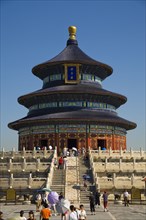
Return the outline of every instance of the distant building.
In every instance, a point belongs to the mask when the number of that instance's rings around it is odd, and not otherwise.
[[[102,81],[106,78],[111,75],[113,71],[111,67],[105,64],[91,58],[87,55],[78,47],[78,43],[76,39],[76,27],[72,26],[69,29],[69,38],[65,49],[55,57],[48,61],[38,65],[32,69],[33,74],[43,81],[42,89],[36,91],[22,96],[18,98],[18,103],[28,108],[28,113],[26,117],[8,124],[9,128],[10,128],[18,131],[19,139],[19,150],[22,150],[24,146],[26,150],[31,150],[35,147],[53,146],[57,146],[59,152],[61,152],[64,147],[70,148],[75,147],[79,149],[83,147],[87,148],[89,145],[91,149],[97,149],[101,146],[101,149],[109,149],[110,147],[114,150],[122,149],[126,149],[126,135],[127,131],[136,128],[136,124],[120,117],[118,115],[116,110],[122,105],[126,103],[127,99],[125,96],[106,90],[102,88]]]

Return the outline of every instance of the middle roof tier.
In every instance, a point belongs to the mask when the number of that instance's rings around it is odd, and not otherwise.
[[[107,90],[101,88],[97,88],[92,86],[89,86],[89,82],[88,84],[67,85],[56,86],[44,89],[41,89],[36,91],[19,97],[18,100],[19,103],[27,108],[29,108],[33,105],[40,103],[50,102],[55,101],[67,101],[71,100],[76,101],[89,101],[110,104],[108,105],[113,105],[116,109],[120,107],[122,105],[126,103],[127,99],[126,97],[117,93],[111,92]]]

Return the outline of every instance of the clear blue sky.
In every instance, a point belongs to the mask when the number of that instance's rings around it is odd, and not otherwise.
[[[113,68],[113,74],[104,80],[102,85],[104,89],[124,95],[128,98],[127,103],[117,109],[118,115],[126,119],[137,123],[137,128],[133,130],[128,131],[127,136],[127,148],[138,149],[141,147],[145,150],[145,105],[145,64],[146,58],[145,54],[146,50],[145,45],[146,32],[145,15],[145,1],[141,0],[113,1],[54,1],[37,1],[33,0],[25,1],[9,1],[3,0],[1,3],[1,146],[10,151],[13,147],[18,148],[18,136],[17,131],[12,130],[7,127],[8,123],[26,116],[28,110],[17,102],[18,97],[42,88],[42,81],[31,73],[31,69],[36,65],[50,59],[55,56],[65,48],[68,37],[68,27],[74,24],[77,28],[77,38],[80,48],[87,54],[93,58],[109,65]]]

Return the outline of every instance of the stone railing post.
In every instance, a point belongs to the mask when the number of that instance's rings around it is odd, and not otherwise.
[[[33,154],[32,152],[33,155],[33,158],[37,157],[36,156],[36,148],[34,146],[33,150]]]
[[[51,186],[52,182],[53,175],[54,171],[54,158],[57,158],[57,146],[55,146],[54,154],[52,160],[51,164],[50,165],[50,172],[48,174],[46,186],[48,188]]]
[[[25,171],[26,167],[26,159],[24,157],[22,165],[22,171]]]
[[[91,167],[93,176],[94,183],[95,181],[96,176],[96,172],[94,164],[94,162]]]
[[[33,179],[32,178],[32,173],[29,174],[28,183],[28,188],[31,188]]]
[[[99,179],[97,175],[97,172],[95,175],[95,183],[98,184],[99,180],[98,182]]]
[[[53,175],[54,169],[54,157],[53,159],[50,166],[50,172],[48,174],[46,186],[48,188],[51,186],[52,182]]]
[[[36,169],[39,173],[40,165],[40,158],[37,158],[36,167]]]
[[[78,157],[76,157],[76,162],[77,174],[77,185],[79,185],[80,176],[79,173],[79,164]]]
[[[87,146],[88,154],[90,159],[91,153],[91,147],[89,146]]]
[[[99,177],[98,178],[97,173],[95,179],[95,184],[97,189],[100,190]]]
[[[10,172],[12,169],[12,159],[9,159],[9,163],[7,165],[8,172]]]
[[[44,158],[46,158],[47,154],[47,150],[45,145],[43,153],[44,154]]]
[[[13,148],[11,154],[11,155],[12,160],[15,156],[15,148]]]
[[[13,181],[14,181],[13,177],[13,173],[11,173],[10,180],[9,184],[10,188],[13,188]]]
[[[79,161],[78,157],[76,157],[76,161],[77,175],[77,188],[80,184],[80,178],[79,165]],[[80,205],[80,191],[78,187],[77,192],[78,192],[77,195],[77,200]],[[65,180],[66,182],[66,177]],[[65,192],[65,189],[64,190]]]
[[[5,151],[3,147],[2,150],[1,160],[2,159],[4,159],[5,155]]]
[[[99,147],[98,154],[99,158],[101,155],[101,147]]]
[[[132,173],[131,180],[131,184],[133,187],[134,183],[134,173]]]
[[[94,162],[93,163],[93,159],[90,155],[89,158],[90,167],[92,167]]]
[[[108,160],[106,156],[105,161],[105,169],[106,171],[107,167]]]
[[[133,151],[131,147],[130,148],[130,156],[133,157]]]
[[[54,154],[54,158],[57,158],[57,146],[55,146]]]
[[[120,149],[120,156],[123,157],[123,151],[121,146]]]
[[[122,158],[119,158],[119,170],[122,171]]]
[[[94,163],[92,155],[91,150],[89,150],[89,157],[90,167],[92,171],[93,179],[95,183],[95,179],[96,173]]]
[[[143,157],[144,157],[144,150],[143,152],[142,148],[140,148],[140,156]]]
[[[113,173],[113,184],[115,187],[116,179],[116,173]]]
[[[21,153],[22,154],[22,158],[24,158],[26,153],[25,151],[25,147],[23,147],[23,149]]]
[[[136,170],[136,165],[135,158],[133,158],[133,170]]]
[[[91,153],[91,148],[89,147],[88,149],[89,157],[90,159],[92,154]]]
[[[109,156],[112,157],[112,148],[110,146],[109,151]]]

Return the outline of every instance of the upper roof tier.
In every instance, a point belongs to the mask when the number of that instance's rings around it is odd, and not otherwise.
[[[107,77],[111,75],[113,71],[113,69],[109,66],[105,64],[100,62],[93,59],[87,55],[78,47],[78,43],[76,39],[76,27],[72,26],[71,26],[68,28],[69,32],[69,39],[68,39],[66,48],[56,56],[53,58],[47,61],[36,66],[32,69],[33,74],[42,79],[48,74],[49,74],[50,67],[59,65],[64,64],[70,63],[75,64],[81,64],[89,66],[92,66],[92,69],[96,75],[100,77],[103,80]]]

